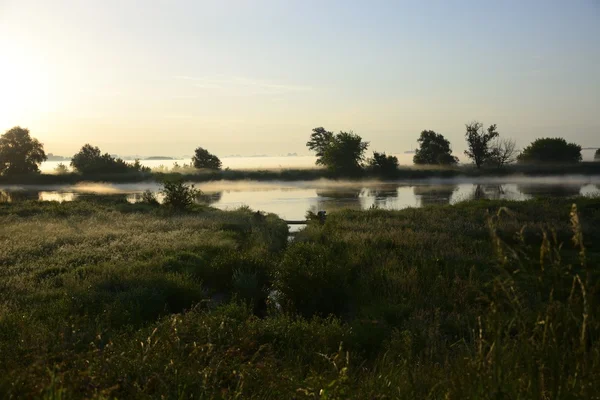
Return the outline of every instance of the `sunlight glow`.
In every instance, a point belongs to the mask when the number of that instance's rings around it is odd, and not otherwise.
[[[49,111],[50,97],[50,83],[48,77],[49,73],[45,61],[32,56],[30,49],[21,46],[16,42],[9,43],[6,39],[0,41],[0,52],[3,60],[0,64],[0,129],[3,131],[17,125],[21,125],[25,122],[30,122]]]

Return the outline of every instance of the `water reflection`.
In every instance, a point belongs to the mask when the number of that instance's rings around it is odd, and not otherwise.
[[[333,181],[298,182],[212,182],[196,185],[204,192],[198,202],[222,209],[235,209],[245,204],[253,209],[274,213],[285,219],[303,219],[307,211],[333,211],[343,209],[367,209],[371,208],[394,209],[425,206],[433,204],[439,205],[479,199],[493,199],[524,200],[534,197],[567,197],[579,195],[600,196],[600,177],[571,178],[558,177],[553,179],[528,179],[516,178],[510,183],[500,181],[472,183],[445,181],[434,184],[422,183],[337,182]],[[32,186],[0,186],[0,201],[11,202],[26,200],[57,201],[73,201],[90,198],[96,201],[124,201],[123,195],[131,203],[142,201],[142,193],[146,190],[152,191],[160,202],[163,196],[159,192],[160,186],[155,183],[139,183],[135,184],[96,184]],[[556,182],[571,182],[568,184],[556,184]]]
[[[353,188],[316,189],[317,201],[316,210],[333,211],[337,209],[362,209],[361,204],[361,195],[368,189],[358,188]]]
[[[40,191],[24,190],[18,190],[8,191],[2,190],[0,193],[0,202],[6,203],[11,202],[16,202],[28,200],[40,200]]]
[[[454,193],[458,187],[457,185],[421,185],[413,187],[414,196],[419,200],[420,206],[449,204]]]
[[[202,203],[203,204],[211,205],[218,202],[222,200],[223,192],[218,191],[220,192],[203,192],[201,196],[199,196],[198,201]]]
[[[573,197],[579,195],[583,186],[579,184],[550,185],[542,184],[517,184],[517,189],[522,193],[535,198],[540,197]]]

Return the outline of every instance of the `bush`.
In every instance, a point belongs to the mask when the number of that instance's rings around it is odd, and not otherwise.
[[[384,153],[373,152],[373,158],[368,159],[369,169],[376,174],[384,176],[394,176],[398,169],[398,160],[396,156],[386,155],[384,151]]]
[[[67,166],[63,163],[59,163],[54,170],[55,173],[60,175],[65,174],[67,174],[69,171]]]
[[[141,200],[142,203],[153,205],[158,205],[159,203],[155,195],[152,191],[148,190],[147,190],[142,193]]]
[[[565,139],[561,138],[540,138],[531,143],[528,147],[526,147],[518,157],[518,161],[524,163],[576,163],[582,161],[581,150],[581,146],[574,143],[567,143]]]
[[[134,164],[130,164],[119,158],[114,157],[107,153],[102,154],[100,149],[89,144],[85,144],[78,153],[74,155],[71,161],[71,166],[79,172],[83,174],[114,173],[123,173],[136,171],[139,172],[148,172],[151,170],[147,167],[143,167],[139,161],[140,160],[135,160]]]
[[[187,185],[179,180],[174,181],[167,181],[163,182],[163,186],[160,191],[164,196],[163,204],[178,210],[182,210],[191,207],[202,194],[201,190],[195,189],[194,185]]]

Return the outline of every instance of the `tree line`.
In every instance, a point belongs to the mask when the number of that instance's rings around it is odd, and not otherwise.
[[[465,154],[477,168],[488,167],[501,167],[515,162],[524,163],[576,163],[582,160],[580,144],[568,143],[564,138],[539,138],[519,152],[513,139],[501,137],[495,123],[486,128],[481,122],[475,121],[465,125],[465,139],[467,143]],[[317,155],[316,164],[324,167],[335,174],[356,175],[366,171],[383,176],[392,176],[399,166],[397,157],[381,152],[374,151],[372,157],[366,158],[365,154],[370,144],[352,131],[334,133],[322,127],[313,129],[306,146]],[[39,173],[39,165],[47,159],[42,143],[31,136],[29,130],[21,127],[14,127],[0,136],[0,175],[16,175],[34,173]],[[102,153],[99,147],[86,144],[72,157],[70,165],[76,171],[83,174],[138,172],[150,172],[150,168],[142,166],[139,160],[129,163],[108,153]],[[443,135],[432,130],[423,130],[417,141],[419,148],[415,151],[413,162],[418,165],[452,166],[458,164],[458,158],[452,154],[451,144]],[[218,157],[202,147],[197,147],[192,160],[193,167],[200,169],[220,170],[223,164]],[[595,160],[600,162],[600,149],[595,153]],[[65,173],[68,169],[62,163],[59,167]]]
[[[465,154],[477,168],[488,167],[501,168],[512,163],[551,163],[560,164],[581,162],[581,145],[569,143],[563,138],[538,138],[521,151],[517,149],[515,140],[501,137],[495,123],[486,128],[481,122],[475,121],[465,125],[465,139],[467,143]],[[365,153],[370,143],[363,141],[361,137],[353,132],[340,132],[336,134],[321,127],[313,129],[310,139],[306,144],[308,148],[316,153],[317,159],[316,163],[336,173],[342,172],[349,175],[355,174],[365,169],[382,175],[393,174],[399,165],[396,157],[375,151],[371,158],[366,158]],[[453,155],[450,143],[443,135],[432,130],[423,130],[418,139],[419,148],[415,152],[413,159],[414,164],[425,165],[452,166],[458,164],[458,158]],[[600,161],[600,150],[597,150],[595,159]]]
[[[48,158],[41,142],[31,136],[29,130],[21,127],[14,127],[0,136],[0,175],[20,175],[40,172],[39,165]],[[70,166],[76,171],[83,174],[96,174],[103,173],[107,174],[131,172],[150,172],[150,168],[141,165],[140,161],[136,159],[133,163],[129,163],[118,157],[113,156],[108,153],[102,153],[99,147],[86,144],[71,158]],[[198,147],[192,159],[193,167],[200,169],[208,169],[217,170],[221,169],[222,164],[219,158],[202,147]],[[58,171],[63,173],[68,171],[67,167],[62,163],[57,167]]]

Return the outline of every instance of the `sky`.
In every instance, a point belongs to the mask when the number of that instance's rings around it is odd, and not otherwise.
[[[465,151],[464,124],[474,120],[497,124],[500,135],[516,139],[521,149],[536,138],[561,136],[584,146],[600,147],[600,0],[409,1],[267,0],[139,0],[0,0],[0,132],[17,125],[29,128],[32,135],[44,143],[47,152],[71,156],[85,143],[97,144],[104,151],[124,155],[188,155],[199,145],[218,155],[239,154],[309,154],[305,144],[313,127],[323,126],[330,131],[352,130],[371,143],[370,150],[398,153],[414,149],[421,130],[430,129],[447,136],[459,157]]]

